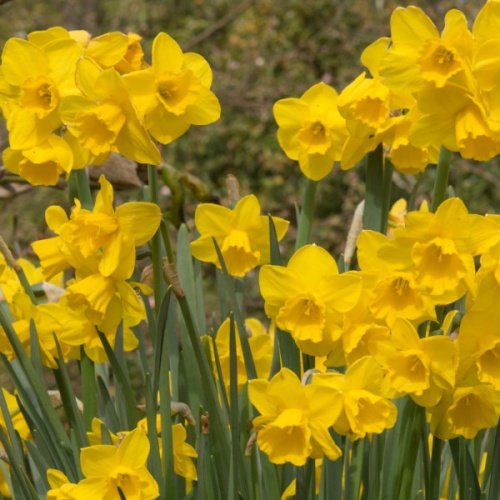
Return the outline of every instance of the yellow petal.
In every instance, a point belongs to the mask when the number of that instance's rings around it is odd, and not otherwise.
[[[114,213],[117,218],[120,230],[124,236],[135,241],[136,246],[142,245],[151,239],[158,229],[161,219],[161,213],[160,208],[156,204],[144,202],[131,202],[119,206]]]
[[[294,272],[301,277],[302,286],[307,290],[316,291],[319,282],[326,276],[337,275],[338,271],[337,265],[333,257],[323,248],[315,245],[306,245],[294,253],[287,266],[289,270]]]
[[[162,32],[157,35],[153,43],[152,52],[152,67],[154,72],[158,75],[167,72],[177,73],[182,68],[184,56],[181,49],[177,42],[171,37],[165,33]]]

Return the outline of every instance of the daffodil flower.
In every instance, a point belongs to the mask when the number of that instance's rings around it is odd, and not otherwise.
[[[299,98],[289,98],[278,101],[273,108],[274,115],[279,127],[278,132],[278,140],[283,150],[290,159],[298,161],[301,170],[305,176],[312,180],[317,181],[326,176],[332,169],[335,161],[340,161],[343,147],[348,135],[344,118],[340,114],[337,108],[337,92],[331,87],[322,82],[310,88]]]
[[[304,353],[316,356],[327,356],[333,348],[334,341],[341,337],[343,314],[354,308],[361,294],[362,282],[355,272],[339,274],[335,260],[325,249],[314,245],[307,245],[298,250],[292,257],[286,267],[271,265],[264,266],[261,270],[259,278],[260,291],[265,301],[266,314],[283,330],[290,332],[298,346]]]
[[[256,196],[248,195],[239,200],[233,210],[215,204],[205,203],[198,206],[195,213],[195,225],[201,237],[191,243],[191,252],[194,257],[204,262],[210,262],[221,268],[213,241],[213,237],[217,241],[229,274],[235,276],[242,277],[249,271],[259,265],[268,263],[270,259],[269,224],[268,216],[260,216],[260,206]],[[283,219],[276,217],[272,218],[275,227],[278,241],[284,237],[289,223]]]
[[[299,466],[304,465],[308,457],[321,458],[325,455],[333,461],[342,454],[327,430],[337,419],[341,409],[333,391],[326,387],[312,384],[303,386],[297,376],[284,367],[270,381],[263,379],[254,379],[249,382],[249,399],[261,414],[252,421],[258,434],[257,443],[260,449],[269,456],[270,461],[277,464],[290,463]]]
[[[175,40],[165,33],[160,33],[153,42],[152,55],[152,65],[147,69],[130,73],[123,78],[126,85],[144,119],[144,126],[159,143],[168,144],[182,135],[193,125],[206,125],[214,122],[219,119],[221,110],[217,97],[210,89],[212,81],[212,73],[208,64],[202,56],[194,53],[188,53],[184,54]]]

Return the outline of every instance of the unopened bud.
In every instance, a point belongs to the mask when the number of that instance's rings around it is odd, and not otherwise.
[[[344,255],[344,260],[346,263],[350,263],[355,251],[357,239],[363,228],[363,215],[365,203],[363,199],[357,206],[355,210],[353,218],[347,237],[345,250]]]
[[[240,192],[240,188],[239,183],[236,177],[232,174],[228,174],[226,178],[226,187],[228,191],[229,201],[231,206],[235,204],[239,201],[241,197]]]

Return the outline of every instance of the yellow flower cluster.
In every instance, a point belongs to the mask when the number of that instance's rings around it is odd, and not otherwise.
[[[351,168],[378,145],[383,144],[388,157],[397,169],[404,173],[415,174],[424,170],[429,163],[436,163],[440,146],[460,153],[462,157],[485,162],[500,153],[500,109],[498,96],[499,54],[500,36],[496,28],[500,22],[500,9],[498,1],[488,1],[478,14],[470,31],[464,13],[452,9],[446,14],[444,30],[440,33],[429,17],[418,7],[397,8],[391,16],[391,38],[381,38],[366,48],[361,57],[370,74],[363,72],[338,95],[334,89],[323,83],[317,84],[305,92],[300,99],[289,98],[278,101],[273,108],[278,127],[278,141],[288,157],[298,161],[302,172],[311,180],[319,180],[330,172],[335,161],[340,161],[342,170]]]
[[[113,187],[102,175],[100,179],[101,188],[92,211],[82,208],[77,199],[69,220],[62,207],[52,206],[47,209],[46,216],[47,224],[58,236],[34,242],[32,246],[41,263],[41,270],[26,263],[22,264],[28,272],[28,280],[33,284],[52,279],[52,288],[46,292],[51,301],[34,304],[23,289],[13,270],[6,267],[0,279],[0,284],[5,298],[10,305],[14,319],[13,327],[25,349],[29,351],[30,339],[30,321],[35,321],[42,360],[46,366],[56,367],[57,348],[54,338],[55,333],[66,361],[70,357],[80,360],[80,346],[84,347],[86,354],[97,363],[108,359],[97,332],[103,333],[113,347],[118,327],[122,325],[125,352],[137,347],[137,339],[130,328],[146,318],[144,305],[133,288],[141,285],[128,282],[135,268],[135,247],[149,241],[159,227],[161,215],[159,207],[155,204],[143,202],[132,202],[121,205],[115,211],[113,207]],[[5,354],[14,357],[14,353],[3,329],[0,333],[0,347]],[[72,268],[76,275],[62,288],[61,272]]]
[[[394,229],[392,238],[370,231],[363,231],[358,239],[358,257],[360,270],[339,274],[335,262],[326,250],[314,245],[304,246],[294,254],[286,267],[267,265],[261,269],[259,280],[267,314],[279,328],[290,333],[303,354],[326,358],[327,372],[313,374],[312,385],[299,390],[321,386],[331,391],[318,398],[327,400],[329,405],[320,418],[315,409],[316,402],[304,396],[296,398],[301,382],[284,368],[270,382],[250,381],[249,397],[261,414],[254,422],[260,448],[270,455],[271,462],[303,464],[307,457],[320,458],[327,448],[325,442],[318,448],[311,428],[323,427],[323,434],[331,425],[337,433],[355,440],[393,426],[398,415],[392,399],[408,395],[427,411],[432,432],[442,440],[461,436],[472,439],[480,430],[493,427],[498,423],[500,411],[500,374],[497,361],[500,350],[500,318],[492,304],[500,302],[500,218],[496,215],[483,217],[469,214],[461,199],[452,198],[445,201],[434,214],[424,210],[407,213],[405,224]],[[436,307],[450,306],[467,296],[465,311],[458,335],[452,326],[458,311],[452,310],[443,318],[436,318]],[[474,261],[481,254],[481,268],[476,272]],[[330,369],[346,366],[345,373]],[[442,324],[430,328],[428,321]]]
[[[77,483],[70,482],[64,473],[55,469],[48,469],[47,476],[51,488],[47,494],[47,500],[85,500],[91,498],[119,499],[123,496],[140,500],[153,500],[159,498],[159,489],[157,483],[147,468],[147,461],[150,449],[150,445],[147,435],[147,425],[141,420],[135,429],[129,432],[111,433],[98,418],[92,420],[92,431],[87,433],[91,445],[83,448],[80,455],[81,467],[84,478]],[[197,479],[196,467],[193,461],[198,456],[193,447],[186,442],[186,428],[181,424],[174,424],[172,428],[172,439],[174,466],[175,473],[190,482]],[[107,433],[112,444],[103,444],[102,432]],[[158,428],[162,425],[158,414],[157,419]]]
[[[160,152],[152,139],[164,144],[171,142],[186,132],[191,125],[204,125],[216,121],[220,115],[220,104],[211,90],[212,75],[209,64],[196,53],[183,53],[178,44],[167,34],[161,33],[154,39],[151,65],[145,63],[139,35],[113,32],[94,38],[85,31],[68,31],[61,27],[55,27],[47,30],[30,33],[27,40],[12,38],[4,46],[0,71],[0,107],[7,122],[10,147],[3,152],[3,162],[7,169],[18,174],[34,185],[55,185],[63,171],[68,175],[74,169],[81,169],[92,163],[102,163],[112,150],[140,163],[156,165],[160,163]]]

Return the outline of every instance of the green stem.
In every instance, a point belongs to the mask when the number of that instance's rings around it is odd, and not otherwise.
[[[435,436],[434,435],[433,440],[431,461],[430,474],[430,491],[428,492],[428,496],[429,500],[439,500],[440,496],[440,484],[441,462],[442,449],[443,445],[443,441]]]
[[[435,212],[441,203],[444,201],[448,184],[448,180],[451,163],[451,152],[445,148],[441,147],[436,173],[435,182],[433,191],[431,211]]]
[[[70,203],[74,205],[74,198],[77,197],[83,208],[90,210],[92,209],[94,204],[93,201],[88,176],[86,169],[78,169],[71,172],[69,181]]]
[[[296,250],[309,243],[310,237],[316,190],[318,182],[307,179],[307,182],[304,194],[303,203],[298,223],[298,231],[295,249]]]
[[[151,240],[151,246],[153,270],[153,287],[155,302],[155,308],[157,315],[158,313],[161,302],[166,289],[166,284],[163,279],[163,267],[162,256],[161,235],[161,231],[159,228]],[[156,166],[148,165],[148,173],[149,201],[158,205],[159,197],[157,170]]]
[[[85,429],[90,432],[92,419],[97,416],[97,390],[95,374],[95,367],[94,363],[86,354],[82,346],[81,351],[81,361],[80,363],[82,375],[82,386],[83,412],[83,417]]]
[[[360,499],[361,482],[361,478],[363,466],[364,451],[366,440],[369,438],[363,438],[352,443],[352,453],[348,468],[348,474],[346,480],[345,489],[346,487],[345,496],[346,500]]]
[[[363,219],[363,228],[380,232],[385,233],[385,227],[382,226],[383,222],[384,192],[384,161],[382,144],[380,144],[376,149],[367,155],[366,178],[366,184],[365,203]]]
[[[400,460],[403,460],[402,477],[400,492],[400,498],[411,498],[411,489],[417,461],[417,455],[419,450],[421,433],[420,434],[421,429],[425,424],[425,411],[423,407],[416,405],[412,400],[411,403],[414,407],[413,420],[409,436],[405,436],[406,440],[406,446]]]

